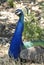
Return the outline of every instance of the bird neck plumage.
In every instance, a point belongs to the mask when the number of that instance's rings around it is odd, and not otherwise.
[[[10,57],[14,57],[14,59],[18,58],[21,50],[21,46],[23,46],[22,39],[22,34],[24,27],[24,15],[20,15],[22,16],[20,17],[15,30],[13,37],[10,43],[9,54]]]
[[[24,14],[22,14],[19,18],[19,23],[21,21],[23,24],[24,20]]]
[[[13,37],[17,39],[18,37],[19,39],[22,38],[22,34],[24,27],[24,15],[21,15],[21,16],[18,21],[15,32],[13,36]]]

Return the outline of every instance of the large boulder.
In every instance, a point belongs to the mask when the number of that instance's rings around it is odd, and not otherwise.
[[[22,50],[20,54],[21,59],[23,59],[29,61],[40,63],[43,62],[44,64],[44,48],[40,47],[40,46],[36,47],[33,47]]]

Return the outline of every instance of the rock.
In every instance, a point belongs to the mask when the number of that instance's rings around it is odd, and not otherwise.
[[[3,6],[0,6],[0,12],[3,8]]]
[[[1,45],[5,45],[6,43],[5,39],[4,38],[0,38],[0,43]]]
[[[0,19],[0,21],[6,22],[8,18],[5,16],[1,16]]]
[[[5,27],[6,26],[0,23],[0,34],[4,31]]]
[[[12,13],[7,11],[1,11],[0,14],[1,15],[0,18],[1,21],[4,21],[8,23],[16,23],[16,22],[18,18],[15,14],[16,13]],[[11,16],[10,17],[10,15],[11,15]]]
[[[34,62],[41,63],[43,62],[44,64],[44,48],[37,46],[39,47],[33,47],[22,50],[20,54],[20,57],[23,59]]]
[[[39,10],[39,6],[32,6],[32,10],[37,11]]]

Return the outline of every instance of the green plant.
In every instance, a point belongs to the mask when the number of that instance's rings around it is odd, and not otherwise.
[[[12,7],[14,6],[13,1],[14,0],[7,0],[7,1],[11,8]]]
[[[24,39],[29,40],[41,40],[42,38],[42,33],[43,35],[42,30],[42,28],[41,30],[39,23],[41,22],[39,22],[37,17],[35,16],[35,12],[31,12],[28,16],[26,14],[25,18],[24,29],[23,35]]]
[[[39,7],[42,11],[41,15],[44,19],[44,2],[40,2],[39,5]]]

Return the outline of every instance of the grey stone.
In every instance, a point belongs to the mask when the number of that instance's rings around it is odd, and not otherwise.
[[[33,47],[22,50],[20,54],[20,57],[23,59],[34,62],[38,62],[39,63],[44,62],[44,48],[43,48],[39,46],[37,47]]]

